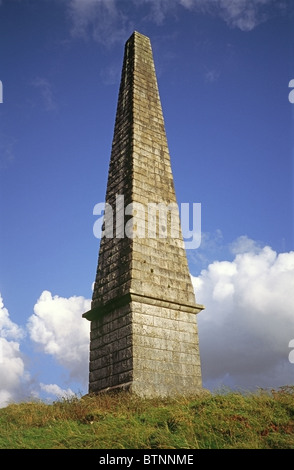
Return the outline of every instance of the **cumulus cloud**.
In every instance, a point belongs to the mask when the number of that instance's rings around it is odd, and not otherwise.
[[[192,277],[198,302],[205,304],[206,308],[198,317],[200,348],[204,379],[210,389],[222,385],[250,389],[258,387],[276,387],[294,383],[294,369],[289,360],[289,343],[294,337],[294,252],[277,254],[270,246],[261,247],[246,237],[242,237],[233,244],[235,258],[231,261],[214,261],[197,277]]]
[[[16,400],[23,394],[23,382],[26,378],[26,374],[25,370],[24,361],[20,351],[19,343],[15,341],[8,341],[4,338],[0,337],[0,381],[1,385],[0,396],[0,407],[3,407]]]
[[[90,301],[82,297],[77,297],[64,298],[56,296],[52,296],[50,292],[44,291],[38,300],[34,308],[34,314],[28,319],[27,328],[31,340],[38,345],[40,350],[54,357],[59,364],[65,367],[69,374],[69,378],[80,382],[84,387],[88,381],[89,322],[81,318],[82,313],[90,309]],[[6,406],[11,403],[39,397],[40,393],[54,396],[60,398],[71,398],[75,393],[69,388],[65,389],[56,384],[50,384],[38,383],[36,376],[32,378],[27,368],[27,360],[21,350],[21,342],[24,338],[26,331],[11,320],[9,313],[0,294],[0,408]]]
[[[10,320],[9,314],[8,310],[4,307],[3,299],[0,293],[0,334],[1,338],[21,339],[23,337],[24,333],[22,329],[16,324]]]
[[[27,326],[31,340],[37,343],[41,351],[54,357],[59,364],[68,370],[71,379],[76,379],[85,385],[88,381],[88,365],[89,343],[89,322],[82,318],[82,314],[90,309],[91,300],[76,296],[68,298],[54,296],[48,291],[44,291],[41,295],[34,307],[34,314],[29,318]]]
[[[231,252],[235,255],[244,253],[248,252],[257,254],[259,253],[261,249],[261,244],[256,241],[251,239],[244,235],[239,237],[232,243],[231,242],[230,248]]]
[[[69,388],[67,389],[63,389],[56,384],[46,384],[40,383],[40,387],[42,391],[46,392],[47,394],[52,395],[55,397],[67,399],[65,398],[71,398],[75,396],[74,392]]]
[[[0,294],[0,382],[1,386],[0,391],[0,407],[6,406],[10,403],[23,397],[28,393],[29,374],[25,369],[25,365],[24,358],[20,351],[20,340],[23,338],[24,334],[23,330],[10,319],[8,310],[4,306],[2,298]]]

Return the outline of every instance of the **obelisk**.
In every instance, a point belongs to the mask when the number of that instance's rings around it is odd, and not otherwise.
[[[151,46],[149,38],[135,31],[126,43],[114,131],[106,195],[106,204],[110,211],[105,211],[104,234],[100,242],[98,265],[90,311],[82,315],[91,322],[89,394],[116,389],[125,389],[145,397],[188,395],[198,392],[202,387],[200,360],[196,314],[204,308],[195,301],[180,224],[179,211],[173,209],[177,206],[167,141]],[[153,208],[167,208],[166,224],[160,219],[159,210]],[[108,221],[110,213],[112,225]]]

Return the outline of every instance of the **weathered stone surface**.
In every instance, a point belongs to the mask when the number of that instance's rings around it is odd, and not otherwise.
[[[101,239],[97,272],[91,308],[84,316],[91,321],[90,368],[89,392],[96,392],[121,386],[143,396],[152,396],[194,393],[202,387],[196,314],[204,308],[196,303],[181,232],[168,148],[150,41],[146,36],[134,32],[126,44],[109,170],[106,200],[112,207],[116,216],[124,214],[127,204],[133,203],[133,210],[125,215],[123,223],[118,223],[115,216],[113,223],[114,237]],[[171,212],[164,221],[159,221],[159,213],[150,209],[150,203],[169,205]],[[133,238],[124,235],[125,222],[132,228]],[[123,206],[116,207],[117,196],[124,196]],[[178,237],[171,233],[171,222],[178,230]]]

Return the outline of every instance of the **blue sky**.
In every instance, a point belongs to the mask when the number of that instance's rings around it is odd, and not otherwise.
[[[293,192],[294,104],[289,101],[289,83],[294,77],[294,9],[291,1],[275,0],[1,0],[0,5],[0,77],[3,87],[3,101],[0,105],[0,301],[0,404],[32,396],[48,398],[64,392],[85,393],[87,389],[88,322],[80,317],[89,305],[96,271],[99,241],[93,235],[94,205],[104,200],[125,41],[136,30],[149,36],[152,44],[178,202],[200,202],[202,209],[202,243],[198,249],[186,251],[198,301],[207,308],[198,317],[199,333],[204,385],[212,389],[222,386],[241,388],[273,387],[294,382],[294,365],[289,362],[289,343],[294,337],[294,311]]]

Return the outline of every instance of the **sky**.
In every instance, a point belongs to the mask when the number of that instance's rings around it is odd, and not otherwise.
[[[213,391],[225,388],[241,390],[269,389],[294,384],[294,255],[293,222],[294,96],[294,34],[294,4],[290,0],[3,0],[0,4],[0,77],[3,93],[0,105],[0,406],[26,399],[54,400],[58,397],[87,394],[88,379],[89,322],[80,316],[89,309],[97,265],[99,241],[93,234],[94,206],[104,201],[125,42],[135,30],[149,37],[152,45],[178,203],[201,203],[201,245],[196,249],[186,249],[197,302],[205,305],[205,310],[197,316],[204,387]]]

